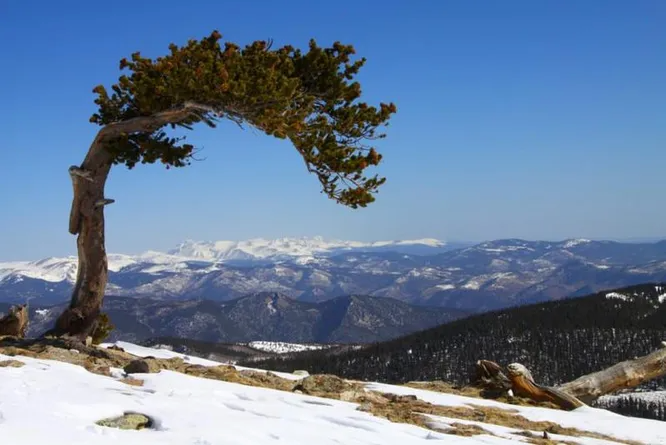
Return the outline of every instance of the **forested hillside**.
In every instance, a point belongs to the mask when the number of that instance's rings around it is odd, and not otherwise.
[[[324,351],[295,354],[287,358],[275,358],[261,362],[260,367],[279,370],[306,369],[314,373],[331,373],[351,378],[395,383],[408,381],[441,379],[459,384],[467,383],[475,362],[480,359],[488,359],[505,365],[514,362],[520,362],[529,368],[538,382],[551,385],[567,381],[618,362],[652,352],[666,336],[666,285],[647,284],[598,293],[587,297],[538,304],[484,314],[463,319],[387,342],[375,344],[359,350],[331,356]],[[663,380],[650,383],[653,388],[660,384]]]

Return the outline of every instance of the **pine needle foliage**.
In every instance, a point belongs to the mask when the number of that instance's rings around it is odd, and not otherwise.
[[[383,157],[367,142],[386,136],[379,131],[396,111],[394,103],[381,103],[377,108],[361,101],[361,84],[353,79],[365,62],[363,58],[353,61],[354,47],[337,42],[327,48],[321,47],[312,39],[306,52],[288,45],[274,50],[270,41],[256,41],[244,47],[229,42],[221,44],[221,34],[215,31],[206,38],[189,40],[184,46],[169,45],[169,54],[152,60],[136,52],[120,61],[121,75],[109,92],[102,84],[93,90],[97,95],[95,102],[99,108],[89,120],[103,127],[157,115],[170,116],[139,131],[124,132],[105,143],[114,163],[133,168],[136,164],[161,162],[169,168],[189,165],[196,148],[184,142],[184,138],[170,137],[165,130],[178,127],[190,129],[199,122],[214,128],[221,119],[228,119],[240,125],[253,127],[269,135],[290,141],[303,158],[308,171],[316,175],[322,186],[322,192],[337,202],[353,208],[363,207],[374,201],[374,194],[385,181],[383,177],[366,175],[366,169],[379,164]],[[177,110],[188,110],[184,115]]]

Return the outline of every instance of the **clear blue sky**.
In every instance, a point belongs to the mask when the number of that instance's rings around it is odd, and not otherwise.
[[[447,240],[480,240],[514,236],[531,239],[660,237],[666,234],[666,8],[665,1],[529,1],[189,1],[47,1],[5,0],[0,3],[0,40],[3,46],[0,79],[0,125],[3,157],[0,167],[0,260],[36,258],[74,253],[75,239],[66,232],[72,188],[66,168],[80,163],[97,129],[87,121],[94,109],[92,88],[99,83],[110,84],[118,78],[118,60],[134,51],[155,57],[165,52],[170,42],[181,43],[218,29],[226,39],[242,44],[261,38],[305,47],[312,36],[326,46],[337,40],[353,44],[368,61],[361,74],[365,101],[395,101],[399,110],[379,147],[386,157],[380,171],[389,178],[372,207],[354,211],[327,200],[288,144],[229,124],[214,130],[199,128],[190,134],[190,141],[203,146],[206,160],[179,171],[141,165],[132,171],[113,169],[106,193],[117,201],[106,209],[108,251],[133,253],[149,249],[167,249],[187,238],[203,240],[322,235],[326,237],[365,240],[435,237]]]

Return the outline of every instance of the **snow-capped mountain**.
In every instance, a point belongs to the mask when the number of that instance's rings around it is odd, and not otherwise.
[[[202,298],[216,300],[229,300],[258,292],[279,292],[302,301],[318,302],[343,295],[369,295],[390,297],[415,304],[477,310],[495,309],[522,303],[585,295],[599,290],[666,279],[666,241],[637,244],[606,241],[570,240],[555,242],[511,239],[491,241],[462,247],[431,240],[403,241],[384,243],[327,242],[320,238],[289,240],[203,243],[187,242],[169,253],[149,252],[139,255],[110,255],[108,295],[178,299]],[[76,258],[70,257],[27,262],[0,263],[0,301],[22,302],[28,299],[38,299],[41,304],[61,302],[68,299],[76,271]]]
[[[215,261],[246,260],[266,260],[277,261],[298,258],[311,258],[321,256],[328,256],[343,252],[362,251],[392,251],[408,253],[424,252],[433,253],[440,253],[447,250],[447,243],[434,239],[428,239],[393,241],[361,242],[357,241],[326,240],[321,237],[308,238],[281,238],[273,240],[259,238],[242,241],[223,241],[207,242],[188,240],[180,244],[168,253],[188,258]]]

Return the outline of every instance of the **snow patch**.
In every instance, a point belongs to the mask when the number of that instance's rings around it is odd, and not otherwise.
[[[326,345],[309,345],[281,342],[258,341],[248,342],[247,346],[261,351],[281,354],[286,353],[307,351],[324,349],[330,347]]]
[[[572,248],[582,244],[586,244],[591,242],[591,240],[580,238],[582,239],[574,239],[568,240],[564,243],[563,248],[566,249]]]
[[[456,288],[456,286],[452,284],[440,284],[433,287],[435,288],[442,291],[451,290]]]

